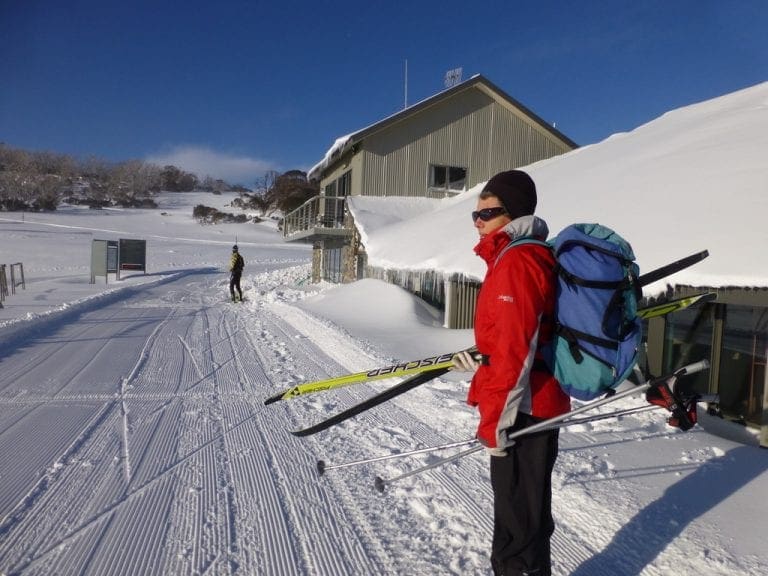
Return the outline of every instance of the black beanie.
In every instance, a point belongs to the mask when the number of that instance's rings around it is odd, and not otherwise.
[[[528,174],[519,170],[511,170],[496,174],[486,184],[483,191],[487,191],[498,197],[511,219],[526,215],[531,215],[535,212],[537,197],[535,184]]]

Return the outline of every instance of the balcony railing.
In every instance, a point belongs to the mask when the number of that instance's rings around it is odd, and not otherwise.
[[[315,239],[330,236],[346,236],[351,235],[352,231],[348,221],[345,197],[328,197],[321,195],[312,198],[284,217],[282,230],[284,238],[289,240],[308,239]]]

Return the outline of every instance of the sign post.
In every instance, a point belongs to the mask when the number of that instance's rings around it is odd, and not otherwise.
[[[92,240],[91,253],[91,272],[90,283],[94,284],[97,276],[103,275],[105,278],[105,283],[108,283],[108,275],[107,252],[108,241],[94,239]]]

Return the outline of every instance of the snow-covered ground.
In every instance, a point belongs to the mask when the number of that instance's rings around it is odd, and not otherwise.
[[[71,208],[48,214],[1,214],[0,262],[24,262],[26,288],[7,298],[0,319],[0,574],[487,574],[492,510],[486,456],[480,453],[390,486],[383,495],[373,489],[375,476],[389,478],[451,451],[317,472],[317,459],[333,464],[469,439],[474,433],[475,414],[463,401],[468,383],[457,374],[442,378],[331,430],[304,439],[287,433],[393,384],[387,380],[265,406],[262,400],[284,386],[461,348],[471,343],[471,332],[443,330],[439,314],[397,288],[371,279],[346,286],[308,285],[310,251],[306,246],[284,245],[272,225],[200,226],[190,219],[195,196],[166,195],[159,210],[93,211]],[[688,574],[763,575],[768,559],[764,538],[768,456],[743,429],[711,419],[687,434],[665,426],[663,413],[655,411],[566,428],[555,474],[555,575]],[[148,242],[149,271],[89,284],[90,239],[145,238]],[[244,304],[227,303],[226,263],[235,233],[246,261]],[[709,424],[731,427],[747,445],[708,433]],[[639,400],[623,400],[621,407],[638,405]]]
[[[190,216],[196,203],[225,208],[231,196],[166,194],[157,210],[86,210],[68,207],[49,214],[0,213],[0,263],[23,262],[26,282],[0,309],[0,574],[267,574],[272,575],[487,574],[492,522],[487,456],[481,452],[391,485],[382,495],[374,489],[374,477],[391,478],[450,453],[445,451],[332,469],[318,476],[318,459],[330,466],[471,439],[477,417],[465,403],[466,375],[449,374],[330,430],[303,439],[288,434],[392,385],[392,380],[358,385],[264,406],[263,400],[286,386],[463,348],[473,343],[471,332],[445,330],[439,313],[394,286],[369,279],[344,286],[310,285],[310,247],[284,243],[272,223],[200,227]],[[654,410],[564,428],[554,478],[554,574],[586,576],[697,574],[737,576],[765,574],[768,561],[765,532],[768,515],[768,454],[749,430],[700,413],[700,425],[686,433],[666,426],[664,412]],[[768,84],[696,107],[676,111],[634,132],[530,168],[544,190],[577,190],[579,213],[609,206],[619,183],[636,196],[643,190],[675,190],[673,214],[657,227],[624,218],[639,259],[646,268],[706,247],[712,252],[700,277],[719,285],[741,278],[765,286],[765,143]],[[423,266],[481,274],[470,251],[474,243],[469,216],[475,191],[441,203],[390,202],[387,213],[363,202],[353,207],[374,225],[364,232],[371,259],[407,268]],[[89,283],[91,239],[146,238],[149,271]],[[235,239],[246,261],[243,304],[228,303],[226,263]],[[644,405],[642,398],[629,398],[598,410],[602,412]],[[732,182],[731,204],[723,201],[724,182]],[[423,210],[410,227],[396,221]],[[554,230],[567,213],[553,213]]]

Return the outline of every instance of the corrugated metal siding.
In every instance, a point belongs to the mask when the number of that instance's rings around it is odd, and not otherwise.
[[[493,160],[493,147],[492,142],[494,130],[493,119],[493,103],[490,104],[472,115],[468,133],[476,136],[468,138],[468,148],[470,155],[471,169],[468,175],[468,186],[471,187],[489,178],[488,174],[492,174],[493,168],[498,163]]]
[[[468,168],[468,187],[488,179],[497,172],[524,165],[568,151],[569,148],[521,116],[500,105],[484,93],[477,91],[468,91],[447,102],[442,102],[422,112],[419,116],[386,128],[380,132],[369,136],[362,142],[362,179],[365,184],[360,191],[363,195],[380,196],[427,196],[429,164],[458,166]]]
[[[320,191],[324,190],[327,185],[340,177],[346,172],[351,170],[352,178],[350,195],[358,195],[361,193],[362,177],[362,172],[361,168],[363,160],[362,155],[358,154],[354,155],[352,153],[348,153],[343,160],[335,164],[333,169],[323,174],[320,184]]]

